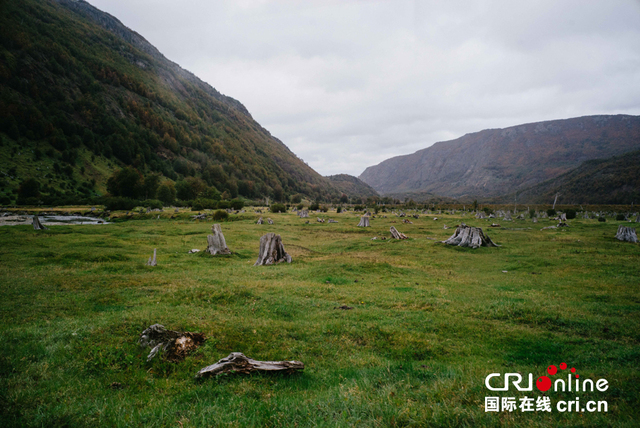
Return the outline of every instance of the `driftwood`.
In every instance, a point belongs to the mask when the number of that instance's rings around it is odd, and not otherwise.
[[[205,251],[212,255],[225,254],[232,254],[227,246],[224,236],[221,230],[221,224],[214,224],[211,229],[212,234],[207,236],[208,245]]]
[[[196,375],[197,378],[200,377],[214,376],[227,373],[238,373],[249,374],[253,372],[266,372],[283,371],[287,373],[293,373],[304,369],[304,363],[297,361],[258,361],[247,357],[242,353],[238,352],[234,352],[212,365],[208,366],[200,370]]]
[[[362,216],[358,225],[356,226],[359,227],[370,227],[369,217],[365,216]]]
[[[481,228],[472,227],[462,224],[461,224],[450,238],[441,242],[450,245],[454,245],[464,247],[470,247],[474,249],[482,246],[487,247],[498,247],[489,237],[484,234]]]
[[[33,218],[33,226],[34,230],[48,230],[48,228],[41,224],[38,215],[34,215]]]
[[[268,218],[267,221],[269,225],[273,225],[274,223],[272,219],[270,218]]]
[[[155,266],[157,265],[156,258],[156,250],[154,247],[154,252],[152,258],[151,256],[146,264],[148,266]]]
[[[291,263],[292,259],[290,255],[286,252],[282,243],[281,236],[273,233],[267,233],[261,237],[259,255],[257,260],[254,266],[277,264],[283,262]]]
[[[263,219],[261,216],[257,222],[258,225],[260,225],[264,223]]]
[[[391,234],[394,239],[408,239],[406,235],[397,231],[395,227],[391,226],[390,229]]]
[[[619,225],[617,233],[615,237],[621,241],[625,241],[634,243],[638,242],[637,236],[635,228],[627,227]]]
[[[205,334],[199,333],[172,331],[159,324],[154,324],[142,332],[138,342],[141,347],[150,347],[152,348],[147,358],[148,362],[158,355],[161,350],[164,352],[164,358],[170,361],[177,362],[185,358],[190,351],[194,350],[206,340]]]

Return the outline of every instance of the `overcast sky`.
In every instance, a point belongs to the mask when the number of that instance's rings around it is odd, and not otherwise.
[[[151,42],[166,56],[222,92],[242,102],[256,120],[323,176],[340,173],[359,175],[367,167],[394,156],[412,153],[431,144],[489,128],[500,128],[524,123],[596,114],[640,114],[640,0],[623,0],[391,1],[374,1],[156,0],[88,0],[91,4],[113,15]]]

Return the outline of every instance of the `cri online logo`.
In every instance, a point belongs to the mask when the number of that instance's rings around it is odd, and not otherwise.
[[[545,392],[549,390],[553,387],[554,392],[567,390],[570,392],[589,391],[594,392],[594,380],[588,379],[580,380],[580,376],[576,374],[576,370],[573,366],[569,371],[566,382],[564,379],[557,379],[552,383],[551,378],[545,375],[539,377],[536,381],[536,386],[540,391]],[[492,378],[500,376],[500,373],[492,373],[487,376],[485,380],[485,384],[488,389],[492,391],[508,391],[511,383],[520,391],[533,391],[533,374],[529,373],[528,382],[528,386],[521,386],[523,378],[520,373],[506,373],[504,376],[504,387],[495,387],[491,386],[490,382]],[[598,379],[595,383],[595,388],[602,393],[608,389],[608,381],[605,379]],[[558,374],[558,367],[551,365],[547,369],[547,373],[551,376]],[[560,370],[565,371],[568,366],[563,362],[559,364]]]

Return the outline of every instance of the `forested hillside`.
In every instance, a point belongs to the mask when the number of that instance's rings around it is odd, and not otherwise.
[[[4,203],[15,202],[20,184],[30,177],[38,181],[40,198],[52,202],[93,197],[106,193],[108,179],[115,172],[127,166],[136,170],[142,183],[149,175],[159,176],[158,182],[180,182],[189,177],[200,180],[213,190],[234,197],[259,198],[268,196],[273,200],[286,200],[290,194],[300,193],[314,199],[326,199],[340,196],[340,192],[258,124],[240,102],[224,95],[165,58],[141,36],[125,27],[118,20],[82,1],[23,0],[19,1],[0,0],[0,196]],[[147,193],[138,197],[156,197]]]

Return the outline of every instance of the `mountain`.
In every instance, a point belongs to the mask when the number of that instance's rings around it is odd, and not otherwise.
[[[338,190],[347,195],[353,195],[362,197],[375,196],[379,196],[379,194],[370,186],[356,177],[346,174],[339,174],[326,177],[330,180],[330,181]]]
[[[454,140],[439,143],[410,155],[394,157],[367,169],[358,177],[382,194],[396,194],[424,192],[444,196],[469,199],[494,197],[525,189],[568,172],[587,160],[607,158],[640,148],[640,117],[624,115],[607,116],[599,115],[527,124],[501,129],[491,129],[469,134]]]
[[[131,165],[143,176],[161,174],[161,180],[177,181],[194,176],[221,192],[253,198],[268,196],[279,201],[296,192],[315,199],[339,198],[340,192],[329,181],[311,168],[255,121],[240,102],[223,94],[165,57],[140,35],[124,26],[119,20],[81,0],[0,0],[0,198],[14,200],[19,184],[27,178],[37,178],[44,193],[60,196],[94,196],[105,192],[107,179],[118,169]]]
[[[518,192],[517,199],[519,203],[551,203],[554,199],[555,195],[559,193],[558,202],[565,204],[628,204],[640,202],[640,150],[605,159],[590,160],[583,163],[577,168],[555,178],[536,185],[528,189]],[[498,199],[502,202],[513,202],[515,194],[512,194]]]

